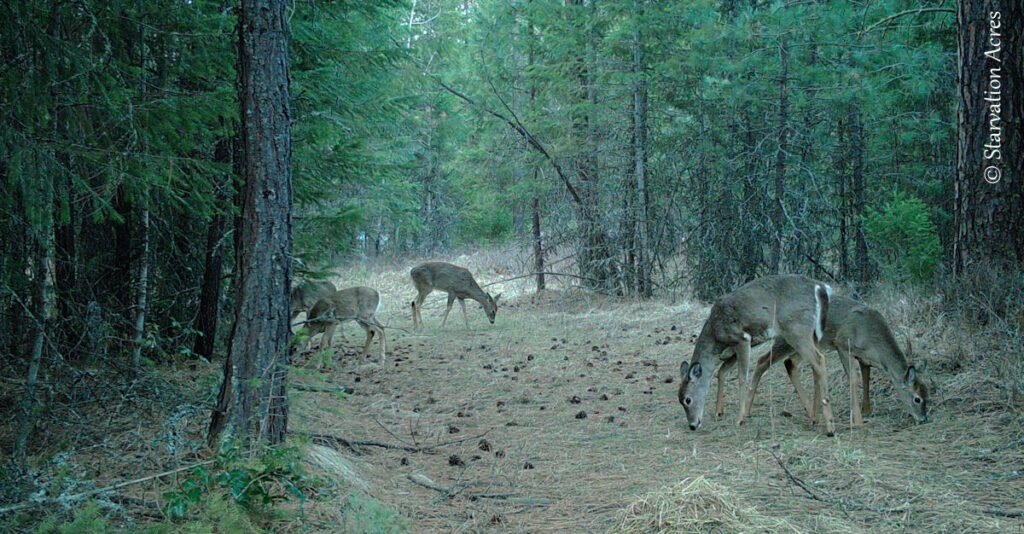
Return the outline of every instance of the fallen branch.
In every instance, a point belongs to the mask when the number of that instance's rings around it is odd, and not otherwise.
[[[101,488],[69,496],[63,496],[34,500],[21,503],[0,508],[0,515],[12,512],[35,507],[56,504],[65,504],[82,500],[86,498],[112,491],[133,485],[161,478],[184,471],[190,470],[200,466],[207,465],[215,462],[215,459],[202,462],[151,475]]]
[[[328,386],[316,385],[293,383],[288,386],[298,391],[329,393],[354,394],[355,390],[345,386]]]
[[[346,447],[354,452],[358,452],[357,447],[377,447],[395,450],[403,450],[409,452],[423,452],[423,448],[399,445],[375,441],[351,441],[341,437],[327,434],[296,432],[292,432],[295,434],[306,435],[313,439],[313,441],[323,444],[330,445],[337,443]]]
[[[486,284],[480,287],[485,287],[524,278],[532,277],[541,274],[548,276],[560,276],[573,278],[598,283],[602,281],[592,278],[569,273],[549,272],[531,272],[531,273],[504,279]]]
[[[357,447],[376,447],[394,450],[400,450],[418,453],[422,452],[430,453],[439,447],[460,443],[481,438],[487,435],[493,428],[481,433],[473,436],[442,442],[427,446],[419,446],[401,445],[377,441],[353,441],[338,436],[326,434],[300,432],[296,431],[291,433],[309,436],[316,442],[329,445],[333,443],[341,444],[354,452],[358,452]]]
[[[800,479],[791,473],[782,460],[774,451],[769,451],[789,480],[802,489],[811,499],[828,504],[836,505],[846,509],[852,509],[862,511],[869,511],[882,514],[904,513],[909,509],[908,505],[895,508],[862,505],[857,503],[851,503],[842,499],[838,499],[828,496],[823,496],[819,495],[813,491]]]
[[[527,505],[548,505],[552,503],[552,500],[547,498],[540,498],[522,497],[517,494],[465,494],[470,500],[487,499],[503,500],[511,503]],[[407,479],[416,484],[441,493],[452,498],[455,487],[449,488],[445,488],[438,485],[426,476],[419,473],[407,475]]]

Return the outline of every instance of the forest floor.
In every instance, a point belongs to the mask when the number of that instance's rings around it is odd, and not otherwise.
[[[364,333],[349,323],[345,339],[336,338],[349,354],[318,370],[315,356],[306,361],[307,373],[293,379],[352,388],[355,393],[339,404],[319,393],[294,393],[291,429],[377,444],[341,450],[349,455],[370,496],[401,512],[416,532],[602,532],[615,529],[653,532],[692,527],[703,513],[708,530],[858,532],[907,530],[917,532],[1024,532],[1024,431],[1019,397],[1007,398],[995,381],[964,364],[965,339],[948,348],[949,324],[907,319],[936,303],[893,297],[884,310],[901,340],[909,334],[932,374],[931,423],[916,425],[893,395],[885,373],[873,372],[873,413],[862,426],[842,425],[834,438],[811,425],[782,369],[766,374],[748,423],[737,428],[735,378],[729,379],[724,420],[706,422],[702,430],[690,432],[677,396],[679,362],[688,359],[709,307],[682,300],[629,301],[588,293],[554,280],[555,288],[536,295],[528,278],[488,287],[488,292],[504,291],[495,326],[490,325],[476,303],[467,303],[472,330],[466,331],[457,303],[443,329],[444,293],[429,296],[423,312],[427,327],[412,333],[408,303],[414,295],[405,267],[353,276],[393,296],[379,315],[389,328],[387,363],[379,367],[376,344],[365,362],[356,357]],[[849,391],[834,355],[828,354],[836,417],[849,413]],[[485,266],[477,274],[480,285],[509,278],[504,269]],[[700,492],[714,491],[720,499],[709,504]],[[733,515],[732,527],[715,514]],[[801,374],[809,386],[810,372],[806,366]]]
[[[1024,400],[1018,389],[1024,363],[996,338],[965,333],[953,321],[939,298],[891,292],[871,302],[888,317],[900,341],[910,336],[919,362],[927,360],[932,392],[929,424],[916,425],[893,394],[885,373],[873,373],[873,412],[860,427],[842,423],[835,437],[826,437],[823,427],[812,427],[781,368],[766,374],[747,423],[737,428],[735,377],[729,378],[724,419],[706,420],[703,429],[690,432],[677,397],[679,363],[688,359],[709,308],[682,296],[643,302],[600,295],[571,286],[571,279],[549,279],[550,289],[537,294],[529,277],[510,280],[522,268],[500,254],[441,258],[470,266],[486,290],[502,294],[495,326],[489,324],[476,302],[467,303],[471,330],[466,330],[457,304],[443,329],[444,293],[431,294],[424,307],[425,329],[413,332],[409,304],[415,293],[407,277],[411,262],[348,268],[335,281],[340,287],[362,284],[378,287],[384,299],[378,318],[387,327],[388,357],[381,366],[376,341],[366,359],[357,357],[364,333],[351,322],[334,339],[334,351],[300,354],[290,375],[290,428],[313,474],[336,484],[337,495],[355,494],[397,511],[411,532],[875,532],[1024,532]],[[221,365],[181,362],[150,380],[145,399],[124,396],[54,407],[53,424],[42,434],[38,486],[50,488],[48,495],[70,494],[170,470],[205,456],[203,441]],[[344,502],[311,498],[303,506],[301,520],[273,530],[338,533],[346,520]],[[164,496],[182,481],[165,477],[124,488],[127,502],[148,511],[137,521],[159,520]],[[841,420],[849,414],[849,394],[834,355],[828,354],[835,414]],[[88,373],[79,378],[75,396],[100,390],[100,379]],[[328,391],[341,386],[353,392],[343,397]],[[810,372],[805,366],[800,374],[809,386]]]

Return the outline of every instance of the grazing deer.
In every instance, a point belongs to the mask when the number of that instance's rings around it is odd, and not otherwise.
[[[304,281],[293,287],[290,296],[290,301],[291,313],[290,320],[294,320],[300,313],[308,313],[317,301],[333,294],[337,291],[335,287],[331,282],[325,281]]]
[[[749,408],[749,399],[752,394],[750,379],[750,348],[779,336],[810,362],[814,373],[815,394],[813,402],[805,405],[813,425],[817,418],[817,405],[821,405],[828,435],[834,435],[835,427],[828,390],[827,373],[824,357],[816,346],[822,337],[832,289],[826,284],[800,275],[777,275],[757,279],[718,299],[712,307],[710,314],[699,334],[690,363],[683,362],[680,367],[682,380],[678,392],[679,401],[684,406],[691,431],[701,428],[710,383],[720,362],[735,358],[740,372],[740,411],[737,424],[743,424]],[[795,374],[790,374],[795,386],[799,387]]]
[[[343,289],[317,301],[310,311],[307,322],[310,326],[309,338],[323,332],[323,340],[320,345],[330,347],[335,327],[342,322],[351,320],[357,322],[366,332],[367,338],[360,356],[365,357],[375,334],[379,334],[381,350],[381,364],[385,363],[386,351],[386,341],[383,327],[374,317],[380,306],[381,300],[378,292],[372,288],[362,286]]]
[[[850,369],[853,358],[859,362],[862,391],[861,405],[851,402],[853,424],[862,424],[864,415],[871,415],[870,394],[870,367],[879,367],[885,371],[911,415],[920,424],[928,421],[927,411],[928,389],[917,368],[908,362],[906,356],[911,353],[909,339],[906,354],[901,350],[891,329],[881,313],[850,298],[837,296],[830,299],[825,329],[819,345],[829,347],[835,350],[849,379],[851,395],[856,393],[857,374]],[[760,358],[753,374],[750,396],[748,402],[752,405],[754,393],[762,376],[773,363],[783,360],[792,379],[801,356],[784,340],[776,339],[768,353]],[[719,372],[718,415],[722,409],[722,376],[735,362],[735,358],[725,362]],[[807,404],[806,394],[798,385],[798,380],[793,382],[803,402]]]
[[[413,315],[414,328],[422,328],[423,322],[421,308],[426,297],[434,290],[444,291],[448,293],[447,307],[442,320],[442,327],[445,326],[448,315],[452,308],[454,301],[458,299],[462,312],[467,330],[470,329],[464,301],[467,298],[475,300],[481,304],[491,324],[495,322],[497,302],[501,295],[492,297],[480,288],[469,270],[452,264],[441,262],[428,262],[413,268],[409,273],[418,292],[416,299],[411,303]]]

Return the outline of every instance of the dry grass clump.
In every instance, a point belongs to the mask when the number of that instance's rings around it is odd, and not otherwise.
[[[672,487],[666,487],[642,496],[628,506],[623,513],[621,519],[611,532],[626,534],[638,533],[691,532],[799,532],[796,528],[784,520],[765,515],[752,508],[737,505],[738,499],[725,489],[700,476],[684,480]]]

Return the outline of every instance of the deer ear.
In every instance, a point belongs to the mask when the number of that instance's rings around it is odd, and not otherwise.
[[[700,378],[702,374],[702,370],[701,366],[699,362],[692,364],[689,369],[689,376],[691,380],[696,380]]]
[[[683,361],[680,365],[680,375],[682,378],[686,378],[687,376],[688,371],[689,367],[689,362],[685,361]]]
[[[496,305],[498,301],[501,298],[502,294],[503,293],[500,293],[496,295],[491,299],[493,300]]]
[[[908,386],[914,384],[917,376],[917,371],[913,365],[909,366],[905,376],[905,381]]]

